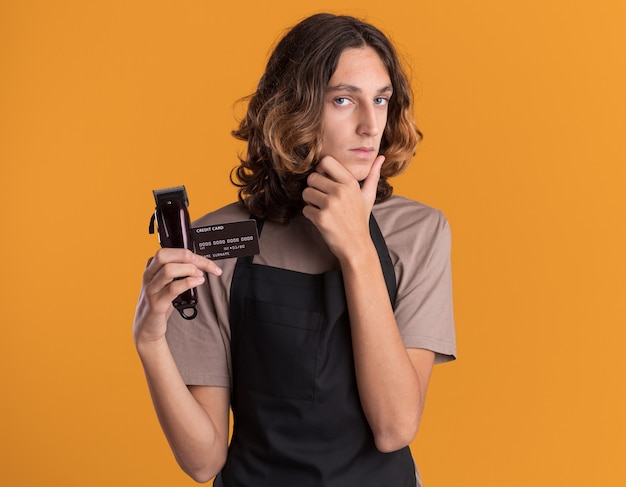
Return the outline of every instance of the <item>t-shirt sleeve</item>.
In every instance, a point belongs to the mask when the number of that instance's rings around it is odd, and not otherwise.
[[[221,285],[217,278],[210,276],[208,282],[198,288],[198,316],[192,320],[184,320],[175,309],[168,323],[168,328],[166,336],[170,349],[182,378],[187,385],[201,385],[227,387],[231,387],[230,374],[230,353],[228,323],[224,322],[222,306],[216,306],[219,302],[214,301]]]
[[[434,351],[436,354],[435,363],[450,361],[456,359],[456,343],[452,296],[451,263],[451,234],[447,219],[442,213],[431,208],[427,208],[419,212],[419,217],[404,228],[395,265],[398,290],[394,311],[402,338],[407,348],[422,348]]]

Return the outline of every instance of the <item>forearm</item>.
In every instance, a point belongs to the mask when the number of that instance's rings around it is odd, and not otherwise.
[[[212,418],[191,393],[179,373],[165,339],[161,340],[145,343],[137,343],[137,349],[141,359],[156,412],[162,428],[178,463],[185,472],[197,481],[209,481],[222,467],[226,459],[227,433],[215,423],[225,418]]]
[[[362,185],[339,161],[330,156],[320,159],[315,171],[307,177],[308,186],[303,192],[303,199],[307,204],[303,209],[303,215],[315,224],[330,249],[340,262],[343,275],[351,326],[356,376],[361,402],[379,450],[392,451],[407,445],[414,437],[420,422],[426,388],[432,365],[433,353],[425,351],[417,355],[407,352],[400,335],[389,299],[377,251],[371,239],[368,222],[375,199],[381,168],[385,157],[377,157]]]
[[[341,260],[351,325],[357,383],[363,408],[375,438],[377,446],[381,451],[392,451],[407,445],[416,434],[421,417],[426,389],[413,365],[402,340],[395,319],[375,247],[368,241]]]

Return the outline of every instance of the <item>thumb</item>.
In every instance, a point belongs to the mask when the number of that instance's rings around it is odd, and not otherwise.
[[[385,159],[384,155],[379,155],[375,160],[372,166],[368,175],[363,182],[361,189],[363,195],[368,202],[373,206],[376,196],[381,169]]]

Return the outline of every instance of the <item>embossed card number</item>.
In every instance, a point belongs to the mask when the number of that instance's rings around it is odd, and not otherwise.
[[[198,227],[193,227],[191,231],[193,237],[195,252],[210,259],[215,260],[255,255],[259,253],[258,233],[255,219]]]

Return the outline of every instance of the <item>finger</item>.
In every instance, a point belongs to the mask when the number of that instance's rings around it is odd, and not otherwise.
[[[153,257],[148,260],[147,266],[144,272],[144,281],[151,281],[164,265],[173,262],[177,262],[181,263],[186,261],[191,262],[193,258],[191,252],[185,249],[165,248],[160,248]]]
[[[329,195],[337,185],[338,183],[330,178],[326,173],[313,172],[308,176],[307,181],[307,185],[320,191]]]
[[[309,204],[305,206],[302,210],[303,216],[313,223],[316,227],[318,224],[319,216],[321,211],[318,207]]]
[[[148,279],[152,279],[160,270],[163,266],[171,263],[192,264],[202,271],[218,276],[222,274],[222,269],[215,263],[186,249],[178,248],[162,248],[157,252],[153,258],[149,260],[145,275]]]
[[[178,296],[188,290],[198,286],[205,282],[204,276],[195,276],[181,279],[174,280],[164,288],[161,292],[163,298],[170,302]]]
[[[320,208],[324,206],[327,199],[327,194],[314,187],[308,187],[303,190],[302,194],[303,200],[308,204]]]
[[[163,287],[158,289],[147,288],[145,291],[146,301],[151,309],[158,314],[171,312],[172,302],[176,297],[188,290],[202,284],[205,280],[203,276],[198,277],[189,277],[175,280]]]
[[[327,176],[330,180],[341,183],[347,183],[354,180],[354,178],[350,172],[336,159],[330,156],[324,156],[319,162],[315,168],[316,172]]]
[[[158,250],[151,261],[150,266],[158,268],[168,263],[174,262],[185,263],[191,263],[197,260],[197,255],[185,248],[170,248],[166,247]]]
[[[373,204],[375,200],[382,166],[385,160],[385,156],[379,155],[375,160],[371,167],[368,175],[364,181],[362,187],[362,192],[365,197],[367,201],[369,201]]]
[[[161,290],[170,284],[175,280],[190,277],[201,277],[204,275],[202,270],[198,269],[195,265],[191,264],[175,263],[169,263],[162,266],[152,277],[146,275],[146,291],[150,294],[155,294],[161,292]]]
[[[215,262],[206,257],[198,256],[197,267],[207,273],[217,276],[221,276],[223,272],[222,268],[218,266]]]

